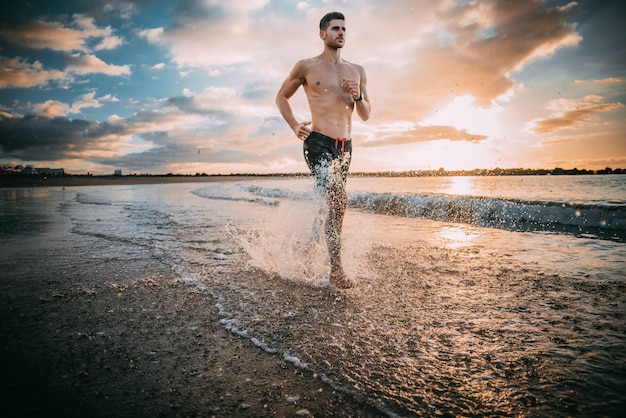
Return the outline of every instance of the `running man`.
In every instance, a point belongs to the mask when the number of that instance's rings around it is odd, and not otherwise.
[[[341,232],[344,215],[347,208],[348,200],[345,188],[352,151],[352,115],[355,108],[360,118],[364,121],[370,118],[371,108],[366,87],[366,75],[363,67],[343,60],[340,55],[340,50],[344,46],[346,37],[346,27],[344,15],[338,12],[330,12],[322,18],[319,25],[319,35],[324,44],[324,50],[320,55],[297,62],[277,93],[276,104],[283,117],[298,138],[303,141],[303,149],[305,160],[317,182],[318,188],[323,191],[328,208],[328,214],[324,226],[331,265],[330,282],[338,288],[349,288],[354,285],[346,276],[341,263]],[[295,118],[289,100],[296,92],[301,85],[304,89],[310,109],[312,121],[300,122]]]

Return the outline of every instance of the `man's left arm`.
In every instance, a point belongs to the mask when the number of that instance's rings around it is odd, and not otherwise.
[[[367,79],[366,74],[363,68],[359,66],[360,78],[360,82],[359,89],[363,95],[363,99],[355,102],[356,111],[359,116],[363,121],[367,121],[371,114],[371,104],[369,100],[369,96],[367,90]]]

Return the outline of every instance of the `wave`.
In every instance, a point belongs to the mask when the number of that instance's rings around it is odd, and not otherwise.
[[[226,195],[225,193],[217,191],[213,188],[206,188],[203,189],[192,191],[192,193],[199,197],[206,199],[213,200],[218,200],[239,202],[243,202],[260,204],[270,206],[277,206],[280,201],[263,198],[253,198],[242,196],[238,196]],[[272,196],[264,196],[267,197],[274,197]]]
[[[438,221],[468,223],[476,226],[501,228],[516,231],[535,231],[572,234],[580,237],[607,239],[626,242],[626,208],[622,206],[580,204],[544,201],[530,201],[468,196],[357,193],[355,193],[349,196],[349,207],[379,214],[408,217],[422,217]]]
[[[380,193],[349,193],[349,208],[356,209],[383,215],[409,217],[421,217],[437,221],[465,223],[483,227],[499,228],[514,231],[555,233],[568,234],[586,238],[605,239],[626,243],[626,206],[610,202],[606,204],[588,204],[568,202],[540,201],[532,201],[474,196]],[[264,198],[279,199],[304,200],[314,198],[314,193],[253,186],[245,188],[247,192]]]
[[[83,204],[100,205],[110,206],[113,203],[106,197],[93,194],[90,194],[79,192],[76,195],[76,201]]]

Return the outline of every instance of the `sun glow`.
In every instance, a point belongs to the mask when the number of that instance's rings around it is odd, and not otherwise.
[[[497,137],[502,135],[501,124],[499,120],[499,115],[503,112],[503,108],[494,102],[490,107],[476,107],[474,98],[470,95],[464,95],[456,97],[444,107],[436,111],[435,115],[423,121],[423,124],[428,125],[452,126],[460,130],[466,130],[471,133],[485,135],[491,138]]]
[[[476,195],[477,189],[475,186],[475,179],[471,177],[450,177],[450,183],[445,193],[452,195]]]
[[[443,244],[447,247],[452,249],[456,249],[471,246],[477,235],[471,232],[469,228],[458,226],[445,226],[436,234]]]
[[[496,151],[489,145],[485,143],[475,143],[454,141],[432,141],[423,152],[428,157],[430,168],[435,169],[442,167],[448,170],[470,170],[478,168],[488,168],[496,165],[499,158]]]

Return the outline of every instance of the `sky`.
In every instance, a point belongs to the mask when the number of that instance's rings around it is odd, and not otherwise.
[[[347,38],[341,58],[364,66],[373,115],[365,123],[354,114],[352,171],[459,170],[502,168],[550,168],[581,169],[626,168],[626,8],[622,0],[383,0],[379,1],[201,0],[154,1],[102,0],[27,1],[15,0],[0,5],[0,166],[31,165],[35,167],[64,168],[68,174],[110,174],[119,169],[125,174],[179,174],[306,173],[301,143],[280,116],[275,104],[276,92],[296,61],[322,53],[318,24],[325,12],[340,11],[346,15]],[[299,121],[311,120],[302,88],[290,100]]]

